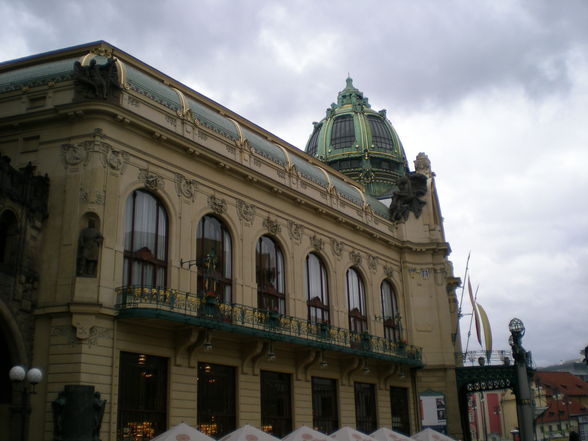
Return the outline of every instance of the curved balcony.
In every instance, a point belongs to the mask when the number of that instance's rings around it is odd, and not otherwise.
[[[216,329],[278,341],[283,341],[300,345],[352,354],[367,358],[374,358],[419,367],[423,367],[421,349],[411,345],[396,343],[388,339],[371,335],[366,332],[356,333],[324,323],[311,323],[306,320],[244,305],[222,303],[215,295],[202,295],[170,289],[162,289],[132,286],[116,288],[118,318],[155,318],[194,325],[212,329]]]

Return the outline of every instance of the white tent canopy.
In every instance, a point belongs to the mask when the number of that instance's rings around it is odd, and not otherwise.
[[[446,435],[440,433],[430,428],[427,428],[411,436],[412,439],[418,441],[455,441],[454,439]]]
[[[250,425],[246,425],[228,434],[219,441],[280,441],[279,439],[265,432]]]
[[[151,441],[215,441],[214,439],[208,436],[194,428],[184,423],[181,423],[152,439]]]
[[[320,432],[306,426],[302,426],[283,438],[282,437],[282,441],[332,441],[332,438]]]
[[[330,435],[330,437],[335,439],[337,441],[377,441],[368,435],[354,429],[347,427],[343,427]]]
[[[370,436],[378,441],[413,441],[410,437],[394,431],[384,427],[383,427],[375,431]]]

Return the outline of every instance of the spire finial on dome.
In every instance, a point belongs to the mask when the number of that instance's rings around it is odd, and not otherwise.
[[[348,75],[346,79],[346,88],[354,88],[353,84],[352,81],[353,83],[352,77],[351,79],[349,72]]]

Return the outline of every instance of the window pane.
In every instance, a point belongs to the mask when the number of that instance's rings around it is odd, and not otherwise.
[[[337,149],[351,147],[355,144],[355,137],[353,117],[352,115],[344,115],[336,118],[333,123],[331,135],[331,144],[334,149]]]
[[[124,239],[125,253],[125,262],[123,279],[125,284],[129,283],[146,286],[165,286],[167,267],[167,216],[164,208],[154,196],[144,191],[137,190],[130,195],[125,206],[125,235]]]
[[[377,429],[376,405],[375,394],[375,388],[373,384],[363,383],[359,383],[355,382],[355,396],[356,418],[356,426],[357,430],[367,434],[371,433]]]
[[[279,438],[284,437],[292,431],[291,396],[291,375],[282,373],[262,371],[260,379],[261,383],[261,401],[262,429],[263,430]]]
[[[119,384],[117,439],[124,441],[146,441],[165,431],[167,426],[167,358],[134,353],[120,352]]]
[[[226,303],[231,303],[232,253],[232,244],[230,235],[224,224],[214,216],[208,215],[202,218],[199,223],[197,229],[197,260],[199,264],[198,269],[197,284],[199,293],[202,294],[205,292],[214,293],[218,296],[220,300]]]
[[[392,430],[399,432],[408,436],[410,435],[410,430],[408,406],[408,389],[401,387],[390,387],[390,396],[392,420]]]
[[[281,313],[285,313],[285,297],[283,289],[284,285],[283,258],[280,248],[272,238],[263,235],[258,241],[256,249],[256,278],[258,294],[258,307],[264,309]]]
[[[321,322],[328,323],[329,319],[327,281],[326,270],[320,259],[315,254],[311,253],[307,256],[304,278],[308,309],[308,319],[313,323]]]
[[[197,420],[198,430],[214,438],[218,439],[236,429],[235,390],[235,367],[199,362],[198,367],[197,390]]]
[[[313,416],[313,428],[323,433],[328,434],[332,433],[339,428],[337,400],[337,389],[336,380],[323,378],[312,377],[312,394]]]

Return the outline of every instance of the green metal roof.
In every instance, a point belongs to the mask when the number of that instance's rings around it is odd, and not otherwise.
[[[198,102],[190,98],[186,98],[187,104],[196,120],[206,127],[228,138],[235,140],[240,138],[237,130],[234,124],[227,118]]]
[[[313,165],[302,157],[297,155],[291,155],[290,158],[293,164],[294,164],[300,175],[321,186],[327,188],[329,184],[324,172],[320,170],[317,166]]]
[[[44,85],[50,82],[60,82],[73,79],[73,69],[75,61],[79,61],[77,57],[40,64],[35,65],[1,73],[0,74],[0,93],[18,90],[24,87],[32,87]]]
[[[250,129],[243,128],[243,133],[251,146],[256,152],[270,160],[284,166],[288,165],[288,160],[283,150],[275,144],[249,130]]]
[[[127,77],[126,79],[131,89],[143,95],[148,97],[162,105],[176,111],[181,109],[181,103],[178,94],[172,89],[161,81],[151,76],[146,74],[131,66],[125,65]]]

